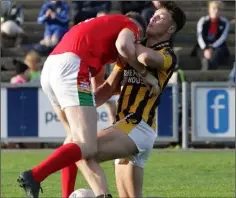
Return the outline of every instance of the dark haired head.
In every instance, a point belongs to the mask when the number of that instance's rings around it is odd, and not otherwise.
[[[134,20],[138,22],[142,27],[144,32],[146,31],[146,29],[147,25],[145,20],[139,13],[131,11],[131,12],[126,13],[126,16],[129,17],[129,18]]]
[[[174,32],[177,32],[181,30],[184,26],[186,22],[186,16],[185,14],[180,8],[174,1],[161,1],[160,3],[160,7],[158,8],[164,8],[168,10],[172,16],[173,19],[176,24],[176,31]]]
[[[15,59],[13,59],[12,62],[15,67],[15,70],[17,74],[21,74],[25,72],[28,68],[28,66],[26,64],[19,60]]]

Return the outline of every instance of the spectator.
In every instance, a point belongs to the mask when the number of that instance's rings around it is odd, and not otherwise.
[[[38,17],[38,23],[41,24],[45,24],[45,28],[44,37],[40,44],[49,47],[53,47],[60,41],[64,34],[68,31],[69,25],[69,7],[67,3],[62,1],[50,1],[43,4],[40,13]]]
[[[28,80],[26,74],[27,73],[25,73],[28,68],[28,66],[22,62],[18,60],[14,59],[13,58],[13,62],[12,60],[14,66],[15,66],[16,75],[15,76],[11,78],[10,82],[13,84],[22,84],[27,82]]]
[[[74,25],[79,23],[87,19],[96,17],[98,13],[107,13],[110,11],[111,3],[110,1],[72,1],[73,11],[72,13],[73,17],[73,23]]]
[[[204,16],[199,19],[197,26],[197,40],[198,42],[196,47],[191,54],[197,54],[200,59],[202,63],[202,70],[213,69],[217,69],[220,64],[229,56],[229,51],[226,42],[228,36],[229,30],[230,25],[228,20],[224,17],[220,15],[224,4],[220,1],[210,1],[208,7],[208,12],[209,12],[208,16]],[[201,48],[198,50],[199,46]]]
[[[35,51],[31,51],[29,52],[28,52],[25,58],[24,63],[28,66],[27,75],[30,82],[40,82],[41,68],[41,59],[40,55],[36,52]]]
[[[22,26],[24,19],[24,15],[22,10],[18,5],[14,4],[13,4],[9,7],[5,7],[3,15],[1,18],[1,36],[3,40],[3,47],[13,47],[18,45],[21,44],[22,40],[24,36],[24,32],[21,26]]]

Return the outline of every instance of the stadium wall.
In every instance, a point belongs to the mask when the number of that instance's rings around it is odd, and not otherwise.
[[[161,97],[161,103],[157,110],[157,117],[156,121],[157,129],[157,138],[156,143],[167,143],[179,141],[179,129],[181,130],[183,139],[182,142],[184,148],[188,148],[188,136],[191,131],[191,142],[218,141],[234,141],[235,137],[235,87],[231,86],[227,83],[192,83],[191,88],[191,106],[187,103],[189,94],[187,89],[183,89],[182,99],[180,96],[178,85],[172,84],[168,85]],[[40,87],[32,85],[19,86],[15,86],[8,84],[2,84],[1,91],[1,141],[14,142],[55,142],[62,143],[65,137],[64,130],[52,108],[47,98]],[[107,112],[106,106],[103,105],[97,109],[97,119],[98,131],[110,126],[111,122]],[[188,122],[189,118],[188,113],[189,107],[191,108],[192,116],[191,129]],[[112,100],[117,100],[118,97],[113,97]],[[181,115],[182,125],[179,121]],[[182,103],[182,109],[180,109],[180,103]]]

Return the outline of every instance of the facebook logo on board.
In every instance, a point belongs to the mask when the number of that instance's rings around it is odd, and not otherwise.
[[[229,125],[229,101],[228,92],[224,90],[212,90],[208,92],[207,97],[207,127],[209,132],[212,133],[224,133],[228,131]]]

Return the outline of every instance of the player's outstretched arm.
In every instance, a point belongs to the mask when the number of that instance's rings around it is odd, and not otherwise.
[[[114,69],[105,82],[96,89],[95,94],[96,105],[97,107],[101,105],[111,98],[112,96],[116,91],[119,86],[120,88],[120,83],[123,76],[123,71],[115,69]]]
[[[148,86],[149,84],[149,87],[151,91],[150,95],[152,95],[154,96],[158,94],[160,90],[159,86],[158,85],[158,80],[148,72],[145,66],[137,60],[135,38],[134,34],[131,30],[127,29],[123,29],[119,34],[119,35],[116,41],[116,47],[120,55],[125,61],[129,63],[129,65],[135,69],[142,77],[145,81]]]
[[[146,66],[150,67],[151,68],[156,68],[160,70],[164,70],[165,68],[164,69],[165,62],[164,58],[162,54],[150,48],[144,47],[143,45],[137,44],[136,47],[137,58],[139,62]]]
[[[95,92],[97,88],[105,82],[105,78],[104,80],[105,74],[105,67],[102,67],[99,73],[95,76],[91,78],[91,81],[93,92]]]
[[[127,62],[139,73],[144,73],[145,69],[145,66],[138,62],[136,54],[136,43],[135,45],[136,40],[134,34],[130,29],[126,28],[120,32],[116,41],[116,47],[118,52],[123,59]]]

